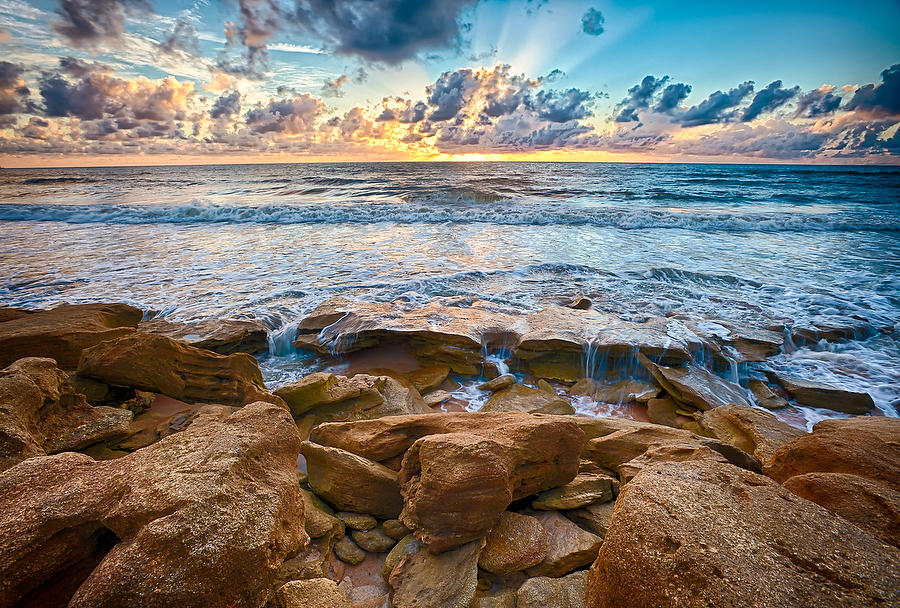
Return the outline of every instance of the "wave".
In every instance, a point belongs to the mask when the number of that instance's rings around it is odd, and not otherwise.
[[[102,180],[94,178],[68,176],[66,177],[38,178],[31,178],[23,180],[21,183],[25,185],[41,185],[52,184],[75,183],[94,183]]]
[[[181,205],[142,205],[108,204],[84,205],[0,204],[0,221],[50,221],[80,224],[102,223],[109,224],[320,224],[333,223],[363,224],[386,223],[412,224],[477,223],[513,226],[591,226],[617,228],[625,230],[652,229],[671,229],[738,232],[811,232],[856,231],[899,232],[900,226],[895,214],[871,213],[855,215],[844,213],[818,214],[690,211],[618,207],[582,207],[556,203],[499,201],[489,205],[465,201],[457,202],[451,192],[451,202],[436,205],[433,198],[417,199],[402,203],[364,203],[229,205],[197,201]]]

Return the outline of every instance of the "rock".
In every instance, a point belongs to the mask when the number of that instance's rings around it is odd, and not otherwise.
[[[608,530],[612,515],[615,503],[611,501],[603,503],[594,503],[579,509],[565,512],[564,515],[579,526],[603,539],[604,539]]]
[[[403,503],[396,473],[385,466],[341,449],[306,441],[302,443],[301,451],[307,461],[308,479],[311,488],[320,496],[336,507],[344,510],[371,514],[384,518],[396,518],[401,512]]]
[[[647,402],[651,399],[655,398],[660,392],[660,387],[653,383],[636,380],[623,380],[611,385],[602,385],[598,383],[592,395],[593,400],[598,402],[620,404],[634,402]]]
[[[587,577],[587,571],[579,571],[560,578],[536,577],[528,580],[518,589],[516,608],[584,608]]]
[[[511,412],[515,411],[530,413],[563,414],[573,414],[575,410],[569,401],[556,395],[550,395],[546,392],[523,385],[518,384],[511,387],[495,392],[491,398],[487,401],[480,411],[485,412]]]
[[[275,394],[287,403],[295,417],[310,413],[315,415],[316,423],[324,421],[343,421],[362,420],[394,415],[432,412],[417,391],[404,385],[392,378],[384,376],[380,377],[359,374],[349,378],[322,372],[317,372],[276,390]]]
[[[620,483],[615,479],[605,475],[592,473],[580,473],[569,484],[540,493],[532,503],[532,508],[539,510],[559,510],[576,509],[592,503],[612,501]]]
[[[529,568],[543,562],[547,555],[547,541],[544,528],[540,521],[533,517],[504,510],[499,520],[486,537],[486,543],[478,560],[478,566],[488,572],[498,575],[504,575]]]
[[[704,412],[700,424],[707,433],[754,456],[765,466],[770,462],[778,448],[791,440],[807,434],[806,432],[791,426],[779,420],[771,414],[759,409],[736,405],[726,405]]]
[[[434,390],[440,386],[447,378],[451,370],[449,366],[445,365],[434,365],[403,374],[413,385],[419,393],[424,394]]]
[[[384,553],[391,549],[396,543],[396,541],[384,533],[381,528],[376,528],[368,530],[352,530],[351,537],[358,546],[371,553]]]
[[[592,302],[587,298],[583,296],[576,296],[567,306],[570,308],[577,310],[586,310],[592,308]]]
[[[532,577],[560,577],[578,568],[593,563],[604,540],[599,537],[584,530],[558,512],[550,511],[534,515],[542,524],[546,532],[547,544],[548,549],[546,558],[539,564],[526,570],[527,574]]]
[[[58,369],[53,359],[23,358],[0,371],[0,472],[28,458],[66,451],[78,450],[102,441],[127,436],[132,416],[130,411],[106,407],[92,407],[70,384],[66,373]]]
[[[260,321],[231,319],[198,321],[189,323],[179,323],[160,318],[141,322],[137,328],[143,332],[159,334],[195,347],[209,350],[225,355],[241,352],[251,354],[262,352],[268,350],[268,327]]]
[[[494,393],[503,389],[511,387],[516,384],[516,378],[511,374],[504,374],[481,384],[476,387],[480,390],[486,391]]]
[[[639,353],[638,357],[642,364],[649,370],[656,380],[676,401],[690,405],[704,411],[724,405],[735,404],[747,406],[751,405],[747,399],[745,391],[739,386],[725,380],[698,366],[691,364],[680,367],[668,367],[656,364]]]
[[[483,593],[476,594],[475,602],[471,608],[516,608],[517,594],[516,590],[506,589],[497,592]]]
[[[783,408],[789,405],[787,401],[776,394],[764,381],[756,379],[752,379],[748,381],[748,388],[753,393],[758,405],[770,410]]]
[[[660,399],[650,399],[647,403],[647,417],[653,423],[675,428],[680,428],[676,412],[679,408],[679,404],[671,398],[667,396]]]
[[[33,313],[34,311],[20,308],[10,307],[0,307],[0,323],[9,321],[21,318]]]
[[[398,520],[396,519],[387,519],[382,524],[382,529],[386,535],[395,540],[399,540],[410,534],[411,531]]]
[[[396,566],[421,550],[422,544],[411,534],[409,534],[399,540],[395,546],[391,549],[385,558],[382,570],[383,580],[388,581],[391,573]]]
[[[303,528],[303,504],[295,474],[300,441],[294,422],[282,407],[254,402],[223,420],[207,419],[139,451],[114,460],[94,461],[85,455],[70,453],[29,459],[0,474],[0,605],[11,606],[28,596],[33,605],[45,605],[44,600],[76,608],[192,606],[263,606],[272,595],[275,575],[286,556],[300,551],[308,540]]]
[[[77,366],[83,349],[132,333],[143,315],[139,309],[122,304],[91,304],[87,305],[62,305],[50,310],[40,311],[0,324],[0,367],[5,367],[19,359],[27,357],[40,357],[53,358],[62,369],[73,369]]]
[[[478,556],[484,544],[484,540],[480,539],[439,555],[433,555],[421,549],[412,554],[406,555],[391,570],[388,581],[391,588],[391,606],[398,608],[468,608],[474,601],[476,589]]]
[[[282,586],[276,593],[272,608],[352,608],[351,602],[334,581],[324,578],[316,578],[307,580],[297,580],[291,581]]]
[[[346,533],[344,524],[341,520],[334,516],[333,511],[313,493],[301,488],[301,492],[304,502],[305,524],[305,529],[308,535],[312,539],[317,539],[329,534],[336,536],[342,536]]]
[[[867,532],[889,544],[900,549],[900,493],[886,485],[861,476],[843,473],[808,473],[788,478],[783,485],[790,491],[825,508]]]
[[[432,408],[454,397],[449,392],[441,390],[437,390],[429,393],[422,398],[428,407]]]
[[[343,536],[335,542],[334,549],[335,555],[343,562],[354,565],[360,564],[366,557],[365,553],[349,536]]]
[[[554,397],[558,396],[556,391],[551,384],[542,378],[537,381],[537,389]]]
[[[345,512],[339,512],[335,515],[349,528],[356,530],[372,530],[378,526],[378,522],[373,516],[359,513]]]
[[[136,332],[125,336],[98,344],[84,350],[78,368],[79,375],[115,385],[126,386],[162,394],[188,403],[201,402],[240,406],[256,401],[265,401],[283,405],[280,399],[267,392],[256,360],[249,354],[219,355],[210,351],[185,345],[164,336]]]
[[[850,414],[865,414],[873,410],[875,406],[871,396],[867,393],[862,393],[845,390],[825,384],[796,378],[777,372],[767,371],[766,375],[771,381],[780,385],[787,391],[793,400],[802,405],[823,408]]]
[[[644,453],[619,467],[621,481],[624,485],[630,481],[647,466],[661,462],[709,461],[719,463],[728,463],[727,459],[721,454],[705,446],[692,442],[660,444],[650,446]]]
[[[679,463],[659,463],[646,468],[624,487],[617,501],[609,532],[588,577],[587,606],[594,608],[629,606],[788,606],[857,607],[895,604],[900,598],[900,576],[896,568],[900,552],[810,502],[799,498],[765,477],[724,463],[692,461]]]
[[[100,404],[110,397],[111,387],[105,383],[82,377],[72,371],[69,375],[69,381],[75,391],[84,395],[86,400],[92,404]]]

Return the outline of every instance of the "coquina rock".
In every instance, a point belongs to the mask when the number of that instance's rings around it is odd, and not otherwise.
[[[98,442],[128,435],[133,413],[127,410],[108,407],[92,407],[85,400],[84,396],[74,391],[65,372],[58,369],[54,360],[42,358],[24,358],[0,371],[0,472],[28,458],[65,451],[78,450]]]
[[[721,462],[691,461],[679,463],[660,463],[648,467],[622,488],[603,547],[590,571],[586,605],[591,608],[631,606],[703,607],[714,606],[770,607],[775,606],[866,607],[895,605],[900,599],[900,572],[896,569],[900,552],[811,502],[798,497],[766,477]]]
[[[60,367],[67,370],[76,368],[83,350],[99,343],[132,333],[144,314],[139,309],[123,304],[88,304],[84,305],[62,305],[52,309],[39,311],[4,322],[0,326],[0,367],[5,367],[19,359],[27,357],[44,357],[54,359]]]
[[[240,352],[254,354],[268,349],[268,328],[262,322],[254,320],[230,319],[197,321],[189,323],[179,323],[160,318],[139,323],[138,329],[143,332],[160,334],[198,348],[202,348],[222,354],[230,354]]]
[[[79,375],[115,385],[130,387],[163,394],[185,402],[203,402],[239,406],[256,401],[265,401],[282,405],[281,399],[267,392],[256,360],[250,355],[243,353],[220,355],[207,350],[191,347],[161,335],[135,332],[123,337],[101,343],[84,350],[78,366]]]
[[[300,440],[294,421],[285,409],[268,403],[253,403],[223,419],[196,420],[189,428],[117,460],[95,461],[82,454],[68,453],[29,459],[0,474],[0,606],[12,606],[27,600],[32,605],[78,608],[263,606],[272,597],[275,575],[284,558],[301,550],[309,539],[304,531],[303,504],[295,472]]]

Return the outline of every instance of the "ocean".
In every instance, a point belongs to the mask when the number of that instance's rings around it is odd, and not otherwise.
[[[764,327],[784,327],[789,338],[799,327],[854,327],[851,340],[790,345],[767,365],[809,379],[871,393],[881,413],[896,417],[900,398],[900,287],[900,169],[891,167],[487,162],[483,163],[349,163],[0,170],[0,305],[36,308],[66,302],[125,301],[175,321],[231,317],[261,319],[271,326],[270,353],[260,359],[269,386],[283,384],[315,369],[319,362],[289,346],[295,324],[321,301],[337,295],[369,301],[403,300],[418,304],[443,296],[471,296],[529,312],[585,294],[598,309],[632,320],[684,311]],[[810,425],[823,412],[807,412]],[[740,369],[742,379],[758,370]]]

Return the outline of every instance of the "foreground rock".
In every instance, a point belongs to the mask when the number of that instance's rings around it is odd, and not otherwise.
[[[701,427],[709,434],[754,456],[765,466],[770,463],[777,449],[793,439],[806,435],[805,431],[793,427],[779,420],[767,412],[754,408],[736,405],[727,405],[705,412],[700,422]]]
[[[184,606],[189,607],[262,606],[272,597],[275,574],[285,557],[302,549],[307,541],[303,519],[303,504],[296,478],[296,463],[300,441],[294,422],[282,407],[256,402],[223,419],[197,421],[185,430],[137,452],[115,460],[96,462],[83,455],[71,453],[29,459],[0,474],[0,605],[12,606],[27,596],[32,605],[67,605],[73,608]]]
[[[241,352],[253,354],[268,350],[268,328],[261,322],[257,321],[232,319],[199,321],[188,323],[178,323],[159,318],[141,322],[137,327],[142,332],[160,334],[198,348],[202,348],[226,355]]]
[[[393,378],[360,374],[351,377],[337,376],[329,373],[317,372],[276,390],[275,394],[287,403],[295,417],[312,414],[316,423],[324,421],[343,421],[362,420],[394,415],[431,413],[431,409],[427,406],[415,388],[405,386]]]
[[[560,577],[578,568],[592,563],[596,557],[604,539],[582,529],[570,520],[557,512],[543,512],[535,515],[545,529],[547,541],[547,553],[544,561],[526,570],[529,576],[539,576]]]
[[[28,458],[65,451],[78,450],[98,442],[127,435],[133,414],[129,411],[115,408],[90,406],[82,395],[75,392],[68,380],[68,375],[57,368],[53,359],[25,358],[14,363],[0,372],[0,472]]]
[[[891,606],[900,600],[900,575],[896,568],[900,552],[818,506],[796,496],[765,477],[727,464],[697,461],[680,463],[661,463],[646,468],[622,489],[605,542],[589,574],[587,605],[592,608],[630,606],[796,606],[851,607]]]
[[[505,511],[487,536],[485,546],[478,560],[479,567],[488,572],[501,576],[535,566],[547,558],[547,539],[544,527],[539,520],[531,516]]]
[[[87,305],[62,305],[50,310],[40,311],[0,323],[0,367],[5,367],[17,360],[26,357],[44,357],[54,359],[62,369],[72,369],[77,367],[82,351],[101,342],[133,333],[143,314],[139,309],[123,304],[91,304]]]
[[[239,406],[256,401],[264,401],[281,404],[281,400],[267,392],[256,360],[249,354],[219,355],[210,351],[185,345],[161,335],[141,333],[133,333],[120,338],[101,343],[84,350],[78,368],[78,375],[115,385],[130,387],[162,394],[188,403],[205,402]]]
[[[580,571],[560,578],[536,577],[528,580],[518,589],[515,608],[584,608],[587,577],[587,571]]]
[[[408,543],[403,554],[389,572],[388,579],[391,589],[391,605],[397,608],[469,607],[474,600],[476,590],[478,557],[484,545],[483,539],[463,545],[455,550],[445,552],[440,555],[432,555],[414,541]]]
[[[291,581],[279,588],[271,608],[352,608],[350,601],[334,581],[326,578],[315,578],[315,579]]]
[[[765,372],[771,381],[781,385],[789,394],[793,400],[802,405],[823,408],[850,414],[865,414],[871,412],[875,406],[872,397],[867,393],[861,393],[842,389],[825,384],[805,380],[774,372]]]

